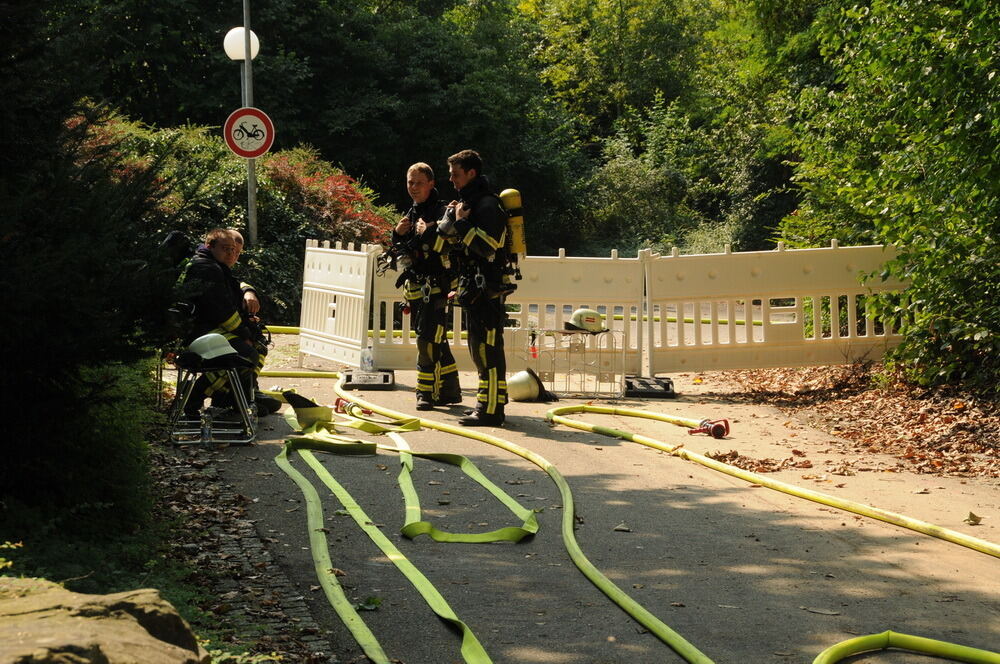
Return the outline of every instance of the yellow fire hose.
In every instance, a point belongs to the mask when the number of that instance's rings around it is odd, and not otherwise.
[[[889,631],[881,633],[853,638],[837,644],[825,650],[814,660],[812,664],[834,664],[850,656],[869,651],[896,648],[973,664],[1000,664],[1000,653],[992,652],[937,640]]]
[[[720,462],[700,454],[638,434],[634,434],[607,427],[603,427],[563,417],[567,413],[587,412],[652,419],[687,426],[695,426],[697,421],[648,411],[626,408],[590,405],[585,404],[555,408],[546,413],[546,420],[578,429],[631,441],[657,449],[746,481],[802,498],[885,522],[935,537],[996,557],[1000,558],[1000,545],[889,511],[836,497],[776,480]]]
[[[272,334],[298,334],[301,332],[299,327],[273,325],[265,325],[266,329]]]
[[[466,664],[488,664],[492,661],[470,627],[459,618],[436,588],[379,529],[346,488],[331,475],[312,452],[316,451],[339,455],[376,454],[379,450],[398,454],[401,466],[397,482],[403,494],[406,518],[400,532],[410,540],[424,534],[439,542],[486,543],[504,541],[516,542],[537,532],[538,524],[534,510],[523,506],[488,478],[469,459],[459,454],[413,452],[400,433],[419,430],[419,422],[412,418],[391,421],[377,420],[354,404],[339,400],[337,410],[343,417],[334,416],[334,408],[318,405],[292,392],[276,392],[277,397],[294,407],[285,413],[285,419],[296,433],[287,438],[275,462],[303,492],[313,560],[318,580],[330,604],[373,664],[390,664],[390,660],[374,635],[358,614],[358,606],[349,601],[336,578],[336,571],[331,563],[321,502],[315,488],[290,462],[296,452],[337,499],[359,527],[397,568],[423,598],[433,612],[460,632],[462,637],[461,654]],[[419,496],[412,478],[415,456],[458,467],[467,477],[480,485],[522,522],[520,526],[508,526],[487,532],[459,533],[439,529],[422,518]],[[374,434],[385,434],[397,444],[393,446],[340,434],[342,427]]]
[[[643,444],[756,484],[897,525],[946,540],[1000,558],[1000,548],[995,544],[887,511],[790,485],[724,464],[699,454],[646,437],[563,417],[565,413],[590,412],[654,419],[692,428],[704,424],[706,420],[696,420],[632,409],[589,405],[579,405],[552,409],[545,416],[549,421],[579,429]],[[474,439],[506,450],[531,462],[548,474],[558,488],[563,502],[562,537],[568,553],[581,572],[614,602],[691,664],[715,664],[712,660],[629,596],[596,568],[584,555],[574,536],[574,502],[568,483],[555,466],[538,454],[508,441],[483,433],[420,417],[421,426]],[[899,648],[974,664],[1000,664],[1000,654],[927,638],[887,631],[883,633],[850,639],[825,649],[812,664],[833,664],[851,655],[872,650]],[[343,389],[344,378],[337,372],[281,371],[262,371],[261,376],[338,379],[334,389],[341,398],[387,417],[404,419],[409,416],[366,401]]]
[[[288,441],[276,459],[276,464],[301,488],[306,499],[307,515],[310,531],[310,541],[317,577],[329,601],[364,651],[367,657],[377,664],[390,664],[390,660],[370,630],[363,622],[335,579],[335,572],[328,552],[329,548],[318,494],[310,482],[292,466],[288,457],[293,450],[297,451],[355,520],[358,525],[412,584],[435,614],[458,630],[462,635],[461,651],[464,661],[470,664],[490,664],[491,660],[472,630],[460,619],[433,585],[399,550],[366,514],[344,487],[340,485],[312,453],[311,449],[336,452],[337,441],[312,440],[304,437]]]
[[[574,533],[574,501],[569,485],[555,466],[538,454],[505,440],[476,431],[427,419],[420,418],[421,426],[478,440],[506,450],[531,462],[546,472],[557,486],[563,502],[562,533],[564,544],[571,559],[584,575],[612,600],[643,626],[692,664],[715,664],[710,659],[617,586],[594,566],[585,556],[576,541]],[[374,412],[391,418],[405,418],[409,416],[363,400],[343,388],[344,378],[335,372],[273,372],[263,371],[261,376],[288,377],[304,377],[304,373],[313,378],[327,377],[338,379],[334,389],[339,396]]]

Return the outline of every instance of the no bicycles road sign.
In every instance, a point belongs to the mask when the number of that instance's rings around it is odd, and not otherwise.
[[[252,107],[243,107],[231,113],[225,123],[224,128],[224,135],[227,146],[238,156],[248,159],[260,157],[270,149],[274,140],[274,126],[268,115],[259,109]]]

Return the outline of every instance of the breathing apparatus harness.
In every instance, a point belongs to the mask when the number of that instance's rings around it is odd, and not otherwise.
[[[440,286],[434,282],[442,275],[426,272],[427,261],[430,257],[421,245],[421,237],[415,233],[416,222],[421,219],[418,204],[413,204],[404,216],[411,222],[411,232],[405,236],[394,235],[392,242],[383,246],[383,252],[377,257],[376,274],[382,276],[390,269],[400,272],[395,284],[398,289],[409,281],[410,285],[419,284],[419,298],[409,296],[417,291],[411,287],[407,289],[407,300],[419,299],[425,304],[430,302],[435,286]],[[450,259],[446,253],[440,253],[442,266],[446,271],[450,266]]]
[[[499,196],[492,193],[486,194],[497,200],[497,204],[506,222],[504,230],[495,250],[486,252],[482,250],[477,251],[470,246],[465,246],[465,253],[469,256],[477,255],[479,259],[463,260],[458,290],[455,299],[459,306],[468,306],[478,302],[484,294],[488,299],[499,298],[501,303],[518,288],[516,282],[522,278],[518,263],[519,255],[526,252],[524,236],[524,224],[520,193],[514,189],[505,189]],[[455,242],[455,231],[452,226],[455,221],[455,212],[453,208],[449,208],[446,213],[446,220],[439,228],[439,232]],[[484,264],[483,259],[489,264],[499,264],[499,288],[490,287],[483,269]]]
[[[411,272],[420,248],[415,245],[416,234],[412,232],[406,236],[394,236],[391,242],[383,244],[383,251],[377,258],[376,272],[378,276],[383,276],[387,270],[401,271],[400,278],[395,286],[399,287]],[[411,224],[416,224],[416,208],[414,204],[406,214],[406,218],[410,220]]]

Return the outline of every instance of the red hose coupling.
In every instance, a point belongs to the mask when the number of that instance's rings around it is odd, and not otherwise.
[[[719,439],[723,438],[729,434],[730,430],[728,419],[712,420],[705,419],[700,422],[699,426],[688,430],[689,434],[705,433],[710,435],[714,438]]]
[[[343,414],[348,414],[348,409],[355,404],[351,401],[342,397],[338,397],[335,402],[334,407],[335,412]],[[363,414],[368,415],[374,414],[372,410],[358,407]]]

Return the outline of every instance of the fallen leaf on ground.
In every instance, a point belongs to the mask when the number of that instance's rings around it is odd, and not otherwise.
[[[382,598],[374,596],[368,596],[363,602],[359,602],[354,605],[355,610],[370,611],[374,611],[378,609],[383,601]]]

